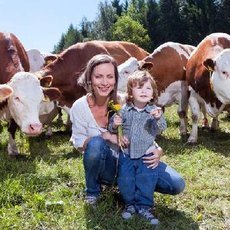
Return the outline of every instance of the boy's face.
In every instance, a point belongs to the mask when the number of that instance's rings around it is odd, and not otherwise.
[[[138,83],[136,86],[132,88],[132,92],[133,100],[134,105],[140,108],[142,108],[152,99],[153,95],[153,88],[152,88],[150,80],[146,81],[143,86],[140,86]]]

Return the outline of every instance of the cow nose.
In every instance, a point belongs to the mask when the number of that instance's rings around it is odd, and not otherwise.
[[[29,134],[40,134],[42,129],[42,124],[40,123],[33,123],[35,124],[30,124],[29,127]]]

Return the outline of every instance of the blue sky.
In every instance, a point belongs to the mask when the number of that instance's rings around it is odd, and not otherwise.
[[[18,0],[14,1],[0,0],[0,32],[10,32],[15,34],[20,40],[26,49],[36,48],[43,52],[47,53],[52,51],[54,46],[58,43],[61,37],[61,34],[66,32],[71,22],[75,27],[79,25],[83,17],[86,17],[90,22],[96,18],[98,11],[98,6],[100,2],[104,2],[104,0]]]

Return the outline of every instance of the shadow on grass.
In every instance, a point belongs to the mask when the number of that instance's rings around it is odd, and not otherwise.
[[[9,157],[7,153],[7,145],[8,141],[7,137],[5,142],[0,144],[0,155],[1,163],[0,172],[2,180],[9,175],[12,177],[16,177],[21,174],[36,173],[36,167],[37,162],[41,160],[51,165],[57,163],[57,161],[64,159],[74,158],[78,158],[82,155],[69,144],[68,150],[62,152],[57,149],[64,143],[69,143],[70,136],[68,132],[60,131],[54,132],[52,136],[48,138],[44,133],[36,137],[28,137],[23,134],[19,131],[17,131],[16,136],[16,141],[18,149],[20,153],[17,157]]]
[[[166,135],[164,137],[164,134],[156,138],[157,143],[162,147],[164,151],[167,150],[167,154],[182,154],[189,151],[192,153],[192,152],[202,148],[212,151],[217,154],[220,154],[226,157],[229,157],[230,153],[230,133],[222,130],[219,130],[213,131],[205,129],[199,128],[198,133],[198,142],[195,144],[188,144],[187,141],[188,137],[186,138],[187,137],[180,138],[178,133],[178,138],[173,137]]]
[[[124,230],[143,229],[148,230],[152,229],[163,230],[167,230],[178,229],[185,230],[189,229],[194,230],[198,230],[199,228],[198,224],[190,217],[185,212],[181,211],[175,209],[157,205],[156,209],[154,212],[158,218],[160,222],[157,226],[153,226],[145,220],[144,220],[137,215],[134,215],[132,219],[126,220],[122,219],[121,214],[123,209],[123,205],[119,197],[119,194],[112,194],[114,195],[109,194],[110,198],[106,198],[99,202],[99,204],[94,208],[88,205],[84,205],[86,224],[87,222],[87,229],[106,229],[121,230],[126,229]]]

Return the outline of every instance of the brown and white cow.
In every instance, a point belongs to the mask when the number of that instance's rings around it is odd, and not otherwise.
[[[9,86],[5,84],[0,84],[0,103],[8,98],[8,97],[12,95],[13,91],[13,89]]]
[[[228,92],[225,90],[229,89],[228,77],[224,75],[226,75],[225,71],[229,70],[229,66],[226,67],[226,56],[223,58],[219,56],[226,49],[230,49],[230,35],[223,33],[213,33],[204,38],[193,52],[188,61],[186,68],[186,76],[189,87],[191,92],[190,94],[189,103],[191,108],[192,116],[192,129],[187,143],[196,143],[198,138],[198,125],[200,110],[200,106],[203,106],[211,117],[213,117],[213,121],[211,127],[213,129],[217,129],[218,125],[218,116],[225,106],[217,97],[213,89],[217,89],[218,88],[217,84],[219,84],[222,79],[217,80],[219,82],[216,84],[216,75],[212,76],[213,73],[217,74],[217,71],[224,70],[224,74],[222,71],[221,77],[225,78],[226,85],[220,83],[223,91],[229,95],[229,90]],[[210,82],[210,77],[213,77],[213,88]],[[223,68],[224,65],[226,68]],[[229,63],[229,59],[227,62]]]
[[[227,48],[223,50],[217,55],[212,59],[207,59],[204,63],[204,64],[209,71],[210,69],[211,81],[211,85],[218,99],[224,104],[230,104],[230,48]]]
[[[42,126],[41,122],[39,120],[39,112],[40,104],[44,97],[44,93],[41,87],[44,84],[51,84],[52,77],[48,76],[40,81],[38,79],[34,74],[23,71],[29,71],[29,63],[27,54],[23,46],[16,36],[10,33],[0,33],[0,55],[1,59],[0,66],[0,84],[6,84],[13,89],[12,95],[6,100],[1,102],[0,107],[0,119],[10,121],[9,131],[10,133],[10,140],[8,146],[8,154],[13,155],[17,155],[18,153],[14,138],[17,126],[18,125],[23,133],[29,136],[32,136],[40,134]],[[60,91],[55,88],[45,90],[45,94],[52,99],[56,99],[60,95]]]
[[[186,82],[186,77],[185,68],[189,57],[191,53],[195,47],[178,43],[172,42],[166,42],[155,49],[153,53],[143,59],[144,60],[138,61],[132,57],[118,67],[119,74],[118,87],[119,92],[125,92],[126,88],[128,75],[139,69],[143,69],[147,68],[155,80],[158,88],[158,105],[162,107],[170,106],[174,103],[178,103],[178,114],[180,118],[180,133],[182,136],[187,134],[187,118],[188,96],[187,92],[188,88]]]
[[[42,124],[39,119],[39,111],[41,102],[47,97],[51,100],[54,100],[60,96],[60,92],[55,88],[42,88],[38,79],[34,74],[27,72],[17,72],[11,79],[7,84],[13,89],[13,94],[4,101],[0,102],[0,119],[5,121],[11,122],[9,128],[10,135],[8,147],[8,154],[12,156],[18,155],[18,152],[15,141],[15,134],[17,126],[19,126],[22,132],[28,136],[35,136],[40,134],[42,130]],[[51,82],[52,78],[50,77],[45,77],[41,81]]]
[[[47,137],[52,135],[52,129],[51,125],[54,118],[58,115],[58,121],[59,123],[63,123],[62,116],[61,108],[58,107],[56,101],[43,101],[41,104],[40,108],[39,115],[40,120],[45,127],[46,124],[47,128],[46,133]],[[41,70],[44,66],[48,64],[47,62],[51,63],[50,62],[50,60],[55,60],[54,57],[56,58],[56,55],[48,54],[41,53],[38,49],[30,49],[26,51],[29,59],[30,67],[30,72],[35,72]]]
[[[43,77],[43,76],[52,75],[53,79],[52,86],[59,88],[62,94],[62,95],[59,99],[59,105],[65,108],[67,112],[72,105],[74,101],[86,93],[85,89],[77,84],[77,79],[84,69],[87,63],[94,55],[102,53],[109,54],[114,57],[118,65],[122,63],[129,58],[133,56],[140,60],[147,56],[149,52],[147,52],[133,43],[128,42],[110,41],[87,41],[89,42],[78,43],[68,48],[58,55],[58,58],[43,68],[38,74]]]

